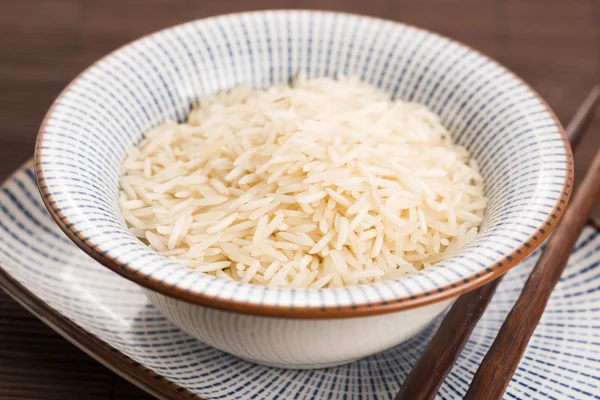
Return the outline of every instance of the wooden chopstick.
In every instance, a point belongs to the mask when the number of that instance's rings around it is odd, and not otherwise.
[[[434,399],[440,386],[453,366],[486,308],[502,278],[502,277],[486,284],[479,288],[459,297],[446,316],[429,344],[419,358],[400,388],[394,400],[425,400]],[[572,145],[577,144],[593,114],[594,109],[600,97],[600,86],[596,86],[586,98],[567,127],[567,134]]]
[[[594,87],[580,106],[573,117],[566,129],[570,144],[573,149],[577,148],[580,141],[583,136],[582,133],[586,131],[588,125],[595,113],[596,105],[600,99],[600,84]]]
[[[561,275],[564,270],[572,250],[592,211],[600,196],[600,150],[598,150],[585,177],[543,252],[531,273],[520,295],[479,367],[466,394],[465,399],[481,399],[492,400],[501,398],[516,369],[527,347],[529,341],[545,309],[548,300]]]

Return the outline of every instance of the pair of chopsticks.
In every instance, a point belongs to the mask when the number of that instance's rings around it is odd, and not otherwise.
[[[531,273],[520,295],[479,367],[464,398],[476,400],[484,399],[489,400],[501,399],[515,371],[540,320],[552,291],[560,279],[572,250],[588,220],[600,195],[600,152],[598,150],[583,180],[565,212],[563,218],[548,241],[542,254]],[[477,323],[484,312],[502,278],[493,281],[460,297],[454,304],[442,322],[438,330],[412,369],[394,400],[425,400],[434,399],[440,386],[454,365]],[[592,90],[567,127],[567,134],[573,148],[578,144],[600,98],[600,84]]]

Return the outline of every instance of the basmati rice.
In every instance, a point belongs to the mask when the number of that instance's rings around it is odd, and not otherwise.
[[[273,287],[324,288],[394,279],[429,266],[455,254],[476,237],[487,204],[482,179],[474,162],[463,147],[454,144],[439,118],[422,105],[390,100],[386,94],[371,86],[350,78],[306,80],[300,77],[292,86],[274,87],[264,91],[242,87],[202,98],[183,125],[168,121],[147,133],[145,138],[136,148],[130,149],[122,167],[120,206],[132,233],[160,253],[190,268],[225,279]]]

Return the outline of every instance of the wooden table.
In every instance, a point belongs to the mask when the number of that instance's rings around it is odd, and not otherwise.
[[[1,0],[0,5],[0,180],[31,156],[39,123],[53,99],[74,76],[95,60],[119,46],[144,34],[182,22],[213,15],[238,11],[271,8],[319,8],[365,14],[397,20],[432,30],[463,42],[489,55],[510,68],[533,86],[548,102],[562,121],[568,120],[593,84],[600,83],[600,1],[594,0],[348,0],[307,0],[297,1],[245,0],[214,1],[188,0]],[[0,399],[146,399],[150,397],[97,363],[46,327],[4,294],[0,294]],[[600,115],[592,122],[591,131],[577,155],[577,166],[585,165],[600,144]]]

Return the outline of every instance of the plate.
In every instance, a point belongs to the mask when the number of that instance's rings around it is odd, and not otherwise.
[[[147,300],[138,286],[92,260],[67,239],[48,214],[39,196],[30,161],[10,177],[0,188],[0,287],[58,332],[111,369],[159,398],[200,399],[391,399],[437,328],[438,321],[407,342],[392,349],[344,366],[315,370],[286,370],[258,366],[214,349],[192,338],[167,321]],[[505,395],[506,399],[599,399],[600,393],[600,232],[587,227],[579,239],[568,265]],[[540,251],[536,251],[531,257],[508,273],[453,369],[438,392],[439,399],[462,398],[480,362],[517,297]]]

